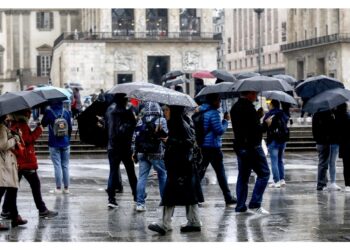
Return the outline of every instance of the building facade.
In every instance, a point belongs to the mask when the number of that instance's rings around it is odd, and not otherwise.
[[[288,43],[280,47],[285,56],[286,60],[286,71],[299,80],[312,76],[321,75],[325,75],[336,78],[344,83],[349,89],[350,85],[350,71],[348,70],[350,66],[350,9],[288,9],[287,31]]]
[[[225,69],[225,45],[223,40],[225,29],[225,18],[224,13],[225,13],[223,9],[221,9],[216,12],[216,15],[213,20],[215,36],[220,40],[217,50],[217,68],[220,69]]]
[[[211,9],[82,9],[82,32],[70,32],[64,33],[55,41],[52,64],[51,76],[53,84],[61,86],[66,82],[79,82],[83,84],[86,94],[97,92],[101,89],[110,89],[113,85],[133,81],[144,81],[159,84],[162,75],[172,70],[184,70],[189,78],[192,72],[203,69],[212,70],[216,69],[218,40],[214,39],[213,23],[213,13]],[[184,88],[187,93],[193,94],[194,90],[193,84],[187,84]]]
[[[60,9],[0,9],[0,80],[1,92],[14,91],[25,89],[28,85],[48,82],[51,65],[52,50],[54,40],[63,32],[68,32],[81,29],[80,14],[79,10],[71,9],[66,10]]]
[[[223,41],[225,49],[225,64],[226,70],[234,73],[247,72],[258,72],[259,51],[258,40],[258,19],[254,9],[224,9],[225,23],[225,29],[223,37]],[[283,54],[281,52],[280,45],[287,42],[286,26],[287,18],[287,9],[264,9],[260,19],[261,35],[261,73],[265,75],[285,74],[285,66]]]

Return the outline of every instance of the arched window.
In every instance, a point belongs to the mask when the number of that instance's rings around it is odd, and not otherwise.
[[[125,36],[129,36],[134,34],[134,9],[112,9],[112,32],[114,36],[119,36],[117,35]]]
[[[201,18],[197,17],[197,13],[196,9],[188,9],[182,8],[184,9],[180,9],[180,28],[181,34],[192,34],[190,35],[198,34],[199,36],[200,32],[200,19]]]
[[[147,35],[150,36],[163,36],[167,35],[168,31],[168,10],[166,9],[146,9],[146,23]]]

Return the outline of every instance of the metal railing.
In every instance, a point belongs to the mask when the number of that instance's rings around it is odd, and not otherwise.
[[[350,42],[350,33],[338,33],[336,34],[335,34],[319,37],[314,38],[300,41],[286,44],[280,46],[282,52],[298,49],[310,47],[323,45],[332,43],[345,42]]]
[[[169,32],[165,31],[159,32],[133,32],[128,32],[81,32],[65,32],[60,35],[54,42],[54,48],[64,40],[78,41],[89,40],[120,40],[118,41],[127,40],[163,40],[181,40],[185,41],[198,40],[209,40],[219,41],[220,39],[213,33],[193,31]]]

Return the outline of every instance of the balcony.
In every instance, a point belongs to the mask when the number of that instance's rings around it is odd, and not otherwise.
[[[314,38],[300,41],[286,44],[280,46],[282,52],[286,52],[296,50],[312,47],[330,44],[344,42],[350,42],[350,33],[344,33],[340,34],[335,34]]]
[[[158,31],[138,32],[131,31],[129,32],[65,32],[60,35],[54,42],[54,47],[60,44],[63,40],[70,41],[90,41],[94,40],[105,41],[120,41],[118,42],[129,41],[153,42],[160,41],[182,41],[186,42],[191,41],[208,41],[208,42],[212,41],[216,42],[220,40],[214,33],[210,33],[193,31],[170,32],[164,31]]]

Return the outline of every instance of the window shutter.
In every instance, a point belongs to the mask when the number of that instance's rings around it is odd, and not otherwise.
[[[54,25],[53,12],[50,12],[50,29],[53,29]]]
[[[41,56],[38,55],[37,58],[37,76],[40,77],[41,75]]]
[[[41,27],[41,13],[39,12],[36,13],[36,18],[37,28],[40,29]]]

